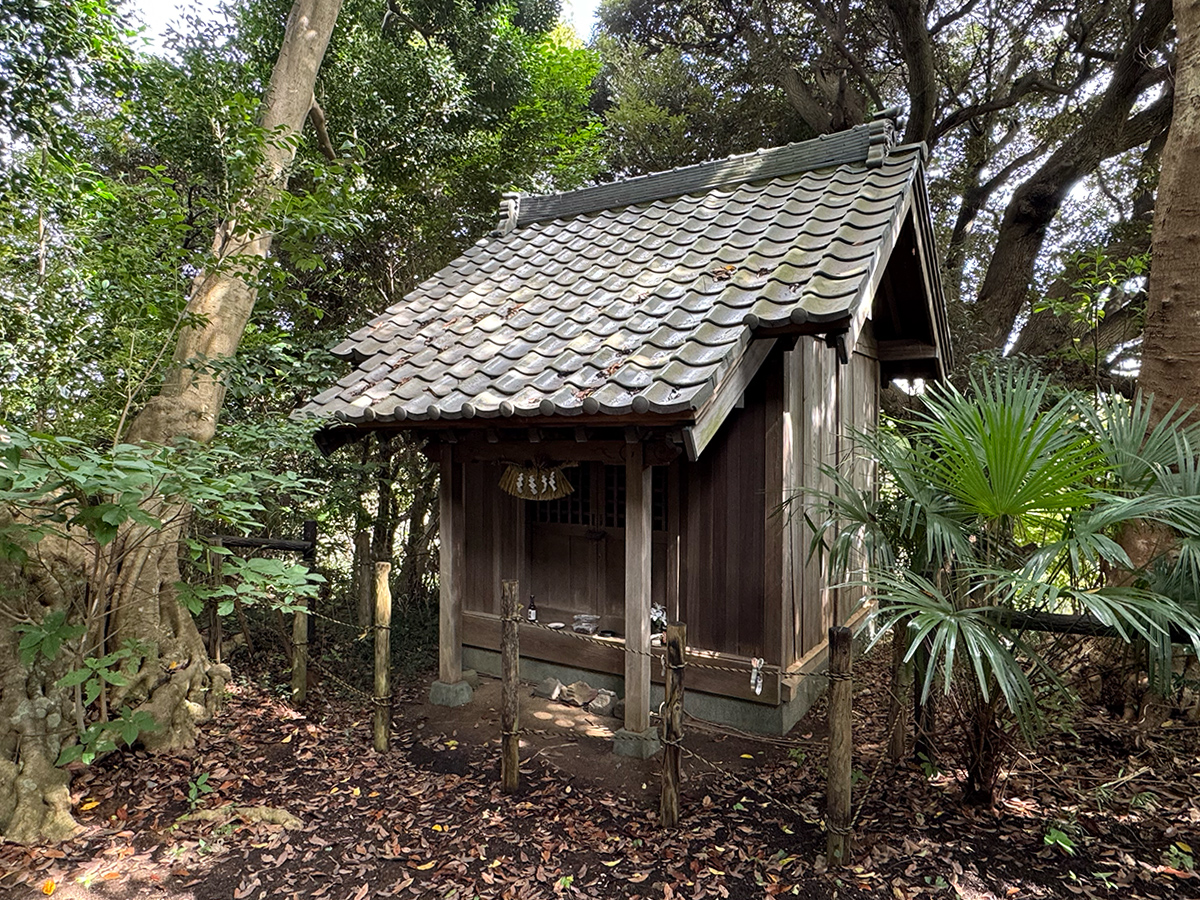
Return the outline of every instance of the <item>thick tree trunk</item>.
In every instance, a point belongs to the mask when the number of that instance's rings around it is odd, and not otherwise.
[[[1015,192],[1004,213],[997,244],[975,306],[975,318],[985,347],[1003,348],[1028,299],[1034,268],[1048,229],[1069,192],[1079,179],[1095,171],[1103,160],[1148,142],[1170,124],[1170,99],[1165,97],[1130,116],[1135,103],[1155,77],[1150,51],[1161,44],[1171,20],[1170,0],[1148,0],[1114,67],[1112,78],[1100,97],[1094,111],[1074,134],[1067,138],[1034,175],[1024,182]]]
[[[177,749],[193,744],[196,725],[209,717],[230,671],[210,662],[195,622],[177,601],[174,586],[179,580],[179,543],[189,512],[160,500],[147,512],[170,524],[161,529],[130,526],[102,553],[111,565],[93,565],[97,557],[73,544],[43,538],[34,559],[22,567],[0,568],[0,582],[12,581],[26,607],[16,614],[38,624],[52,611],[63,610],[76,622],[86,608],[90,630],[84,641],[90,655],[100,656],[132,638],[141,642],[145,655],[124,665],[128,685],[110,687],[109,708],[114,715],[122,704],[151,714],[159,728],[138,738],[151,749]],[[298,134],[312,105],[316,75],[339,12],[341,0],[295,0],[263,108],[263,128],[270,136],[256,190],[218,227],[213,246],[214,264],[195,278],[186,311],[203,323],[180,332],[171,368],[158,395],[136,416],[123,440],[161,445],[183,438],[204,442],[213,437],[224,397],[224,384],[208,364],[228,359],[236,352],[256,298],[254,275],[271,248],[272,233],[254,224],[285,185]],[[72,693],[54,684],[78,663],[65,652],[27,667],[20,663],[15,630],[6,626],[0,634],[0,835],[17,841],[60,840],[73,834],[67,772],[54,766],[60,751],[77,731]]]
[[[1178,400],[1187,408],[1200,403],[1200,299],[1196,295],[1200,266],[1200,186],[1195,177],[1200,168],[1200,2],[1196,0],[1175,0],[1174,7],[1178,37],[1175,72],[1174,117],[1164,151],[1152,235],[1152,259],[1139,381],[1143,392],[1155,394],[1155,409],[1160,417]]]

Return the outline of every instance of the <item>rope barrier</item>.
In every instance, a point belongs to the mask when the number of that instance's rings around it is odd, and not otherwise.
[[[658,657],[665,659],[665,647],[661,653],[639,650],[629,647],[627,643],[621,644],[612,639],[579,633],[565,628],[553,628],[540,622],[519,618],[516,620],[523,624],[597,645],[618,649],[625,653],[653,658]],[[742,675],[750,675],[754,666],[737,667],[698,662],[689,657],[686,665],[693,668],[726,672]],[[773,671],[781,674],[780,668],[776,666],[759,667],[762,672]]]

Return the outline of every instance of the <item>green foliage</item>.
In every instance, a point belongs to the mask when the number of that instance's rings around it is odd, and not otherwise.
[[[88,766],[97,758],[116,749],[118,738],[131,748],[141,734],[157,731],[162,727],[147,712],[123,706],[118,717],[107,721],[98,721],[90,724],[79,734],[77,743],[63,748],[55,765],[63,766],[77,761]]]
[[[125,686],[129,684],[127,676],[120,671],[119,666],[124,660],[139,659],[145,655],[145,647],[139,641],[127,640],[121,648],[100,658],[90,657],[85,658],[81,667],[71,671],[56,682],[57,687],[73,687],[82,684],[83,692],[83,704],[88,707],[98,698],[105,685]]]
[[[206,772],[200,774],[195,778],[188,781],[187,801],[190,810],[194,811],[203,800],[204,795],[211,793],[215,790],[209,783],[210,774]]]
[[[56,610],[48,613],[41,624],[19,623],[13,628],[22,635],[18,645],[22,666],[31,666],[39,656],[49,661],[56,657],[64,643],[82,635],[86,629],[82,625],[66,623],[66,611]],[[9,559],[16,555],[14,551],[10,551]]]
[[[596,44],[604,63],[598,82],[598,103],[603,107],[608,161],[613,172],[622,175],[642,174],[804,139],[814,136],[791,110],[778,87],[762,86],[747,91],[740,86],[754,77],[746,61],[712,57],[673,46],[656,46],[653,50],[632,38],[601,34]]]
[[[1068,855],[1075,855],[1075,842],[1072,837],[1058,827],[1053,826],[1049,826],[1046,831],[1043,841],[1046,846],[1057,847]]]
[[[1012,611],[1089,613],[1126,640],[1141,639],[1152,649],[1152,675],[1161,686],[1169,669],[1172,624],[1200,646],[1200,611],[1195,546],[1200,520],[1197,426],[1183,425],[1176,409],[1152,428],[1147,401],[1068,395],[1052,401],[1046,379],[1009,367],[974,376],[969,395],[949,386],[932,388],[914,422],[858,440],[879,463],[884,482],[878,501],[862,495],[843,473],[827,470],[839,488],[820,495],[822,516],[814,525],[813,550],[827,549],[835,572],[848,573],[865,558],[864,584],[879,605],[875,615],[885,631],[901,627],[909,661],[922,652],[931,660],[918,687],[928,698],[940,673],[944,693],[962,692],[977,734],[973,752],[982,755],[990,744],[977,736],[991,731],[1000,709],[1029,742],[1042,729],[1043,694],[1063,687],[1029,635],[1010,627]],[[1151,522],[1173,529],[1181,549],[1138,569],[1116,539],[1121,528],[1132,522]],[[994,777],[997,757],[974,760]],[[1108,577],[1111,572],[1129,572],[1124,582]]]
[[[237,599],[247,606],[263,604],[287,613],[292,612],[317,597],[319,585],[325,582],[325,578],[302,564],[291,563],[278,557],[253,557],[246,559],[235,556],[226,548],[209,546],[199,540],[189,540],[190,556],[199,570],[210,574],[210,555],[221,559],[220,568],[221,580],[218,584],[182,583],[178,585],[180,601],[194,614],[199,614],[207,603],[216,602],[218,614],[224,616],[233,612]]]
[[[249,466],[245,458],[222,446],[203,447],[185,444],[169,447],[118,445],[107,451],[95,450],[77,439],[32,433],[11,426],[4,430],[0,466],[0,503],[19,514],[0,523],[0,554],[8,558],[21,557],[26,547],[52,533],[68,540],[89,538],[101,546],[109,544],[124,525],[138,525],[158,531],[171,521],[160,517],[164,511],[175,520],[184,513],[170,504],[184,504],[211,522],[246,531],[257,526],[255,515],[264,509],[262,500],[275,494],[301,495],[311,491],[307,482],[293,472],[274,473]]]
[[[129,63],[129,52],[122,40],[132,34],[117,14],[117,4],[102,0],[7,0],[0,21],[0,130],[42,143],[56,139],[58,120],[74,105],[78,84],[103,79],[107,69]]]

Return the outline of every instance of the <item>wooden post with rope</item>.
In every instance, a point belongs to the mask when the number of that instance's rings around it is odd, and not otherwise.
[[[502,597],[502,637],[501,641],[502,671],[501,760],[501,790],[505,793],[515,793],[519,783],[519,630],[518,581],[504,579]]]
[[[355,534],[353,555],[354,565],[353,580],[356,604],[357,624],[364,629],[373,623],[372,570],[370,533],[364,530]]]
[[[686,625],[682,623],[671,623],[666,626],[665,640],[666,654],[665,698],[663,717],[664,732],[663,737],[664,754],[662,766],[662,785],[660,803],[660,820],[663,828],[676,828],[680,819],[681,748],[684,692],[684,676],[686,661]]]
[[[843,625],[829,628],[829,662],[828,677],[830,682],[828,712],[829,747],[826,820],[827,836],[827,866],[831,869],[838,868],[848,863],[852,828],[851,784],[852,766],[852,686],[851,673],[852,639],[850,629]]]
[[[291,689],[293,705],[299,707],[305,704],[307,697],[308,675],[308,630],[307,599],[302,598],[297,600],[292,629],[292,656]]]
[[[375,634],[373,743],[375,751],[386,752],[390,747],[391,713],[390,673],[390,639],[392,600],[389,584],[390,562],[376,562],[374,568],[375,585],[374,590],[375,599],[374,622]]]

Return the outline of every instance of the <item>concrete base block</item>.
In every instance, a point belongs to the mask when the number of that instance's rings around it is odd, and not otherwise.
[[[431,685],[429,699],[431,704],[449,707],[456,707],[465,705],[471,701],[474,692],[471,686],[466,680],[450,684],[435,680]]]
[[[646,759],[656,754],[661,748],[657,729],[652,728],[640,733],[630,732],[622,728],[614,732],[613,749],[616,755],[642,759]]]

